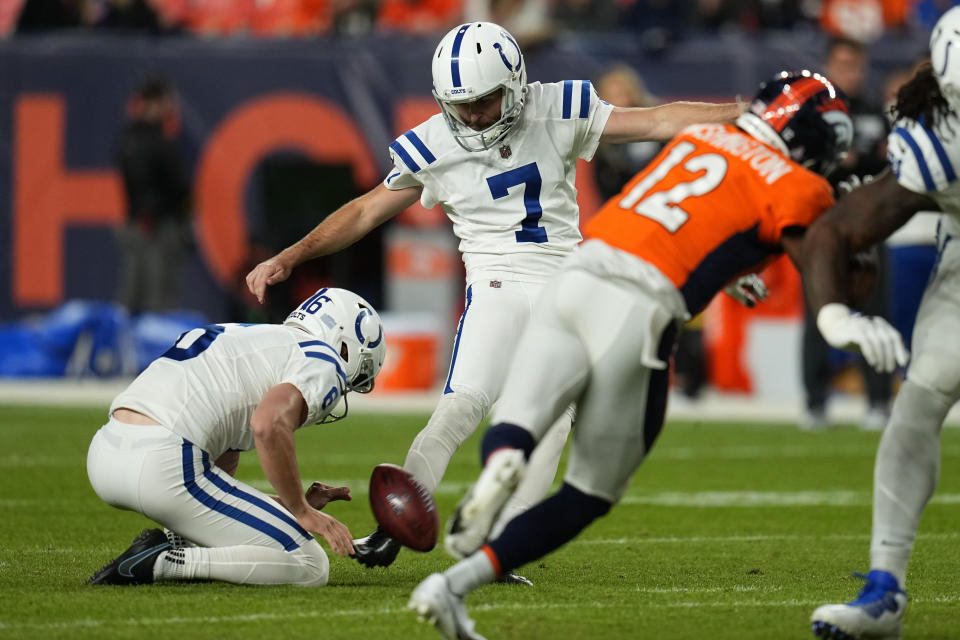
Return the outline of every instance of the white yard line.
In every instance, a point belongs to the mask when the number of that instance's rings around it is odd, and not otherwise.
[[[672,393],[668,406],[668,419],[702,422],[721,421],[766,422],[796,422],[802,414],[802,400],[798,394],[796,399],[767,398],[708,391],[694,403]],[[21,405],[103,407],[105,412],[113,398],[129,384],[129,379],[85,380],[55,379],[0,379],[0,405]],[[375,392],[370,395],[352,394],[350,400],[351,410],[360,413],[400,413],[427,414],[432,411],[441,394],[441,386],[428,391],[399,393]],[[859,423],[865,412],[865,402],[859,397],[838,395],[832,399],[828,409],[831,420],[842,423]],[[947,425],[960,425],[960,403],[948,414]]]
[[[351,609],[326,609],[319,607],[312,611],[290,612],[270,612],[221,616],[204,616],[188,617],[184,616],[114,619],[83,618],[53,622],[12,622],[0,621],[0,630],[8,631],[25,630],[63,630],[89,628],[133,627],[233,623],[338,617],[359,617],[401,615],[414,615],[407,608]],[[576,602],[577,609],[613,609],[629,607],[632,612],[639,609],[750,608],[779,608],[814,607],[824,603],[820,600],[787,599],[774,601],[736,601],[710,602],[688,601],[662,603],[636,602],[620,605],[598,602],[586,603]],[[572,604],[568,602],[550,602],[546,603],[519,603],[487,604],[468,607],[469,612],[568,609]],[[930,598],[911,599],[912,605],[932,603],[960,603],[960,596],[950,595]],[[757,591],[778,592],[778,588]]]
[[[767,507],[850,506],[871,506],[873,494],[869,491],[841,491],[798,491],[792,492],[762,491],[663,492],[644,494],[626,494],[617,506],[657,506],[703,508],[748,507],[759,508]],[[74,504],[74,501],[45,498],[0,498],[0,507],[13,509]],[[368,494],[366,479],[326,479],[335,486],[351,486],[351,496],[355,500]],[[441,495],[463,495],[469,486],[464,483],[447,484],[442,482],[434,493]],[[960,505],[960,493],[940,493],[933,496],[930,502],[934,504],[949,505]],[[246,482],[248,485],[265,492],[272,493],[273,489],[264,478]]]
[[[788,541],[799,542],[847,541],[870,540],[869,531],[862,534],[828,534],[824,535],[768,534],[718,536],[688,536],[601,538],[577,538],[568,544],[601,545],[651,544],[722,544],[742,542]],[[916,540],[953,540],[960,539],[960,532],[932,533],[919,532]]]
[[[613,545],[660,544],[664,545],[677,544],[716,544],[766,542],[771,541],[804,543],[813,541],[819,543],[827,541],[866,541],[870,539],[869,531],[861,534],[829,534],[825,535],[769,534],[714,536],[679,536],[598,538],[580,537],[568,543],[574,545]],[[43,546],[32,546],[0,551],[0,557],[5,553],[15,554],[56,554],[73,555],[94,552],[100,553],[115,552],[117,548],[108,546],[84,547],[66,547],[58,548]],[[960,539],[960,532],[928,533],[921,532],[917,534],[917,541],[943,540],[948,541]]]

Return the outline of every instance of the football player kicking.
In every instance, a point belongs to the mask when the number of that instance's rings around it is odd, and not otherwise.
[[[764,85],[736,125],[700,124],[687,127],[586,225],[587,240],[544,288],[528,327],[518,343],[493,422],[482,439],[483,472],[454,514],[445,543],[452,555],[463,559],[444,573],[428,576],[413,592],[408,605],[448,638],[478,638],[462,599],[477,588],[566,544],[619,500],[662,428],[668,388],[668,361],[680,324],[705,306],[717,292],[743,272],[753,272],[784,251],[798,263],[804,229],[834,201],[831,188],[825,177],[851,143],[853,128],[845,99],[823,75],[808,72],[782,73]],[[573,402],[578,410],[566,475],[559,491],[511,520],[497,533],[497,514],[522,477],[546,429]]]
[[[812,630],[817,637],[846,640],[871,638],[900,639],[907,598],[905,590],[906,571],[922,513],[936,486],[940,461],[940,432],[947,412],[960,398],[960,245],[952,240],[960,235],[960,138],[960,58],[951,48],[960,45],[960,7],[948,10],[935,25],[930,41],[931,63],[919,68],[913,79],[900,89],[893,112],[899,118],[888,138],[888,153],[892,171],[845,197],[810,229],[804,245],[809,265],[805,277],[807,295],[824,339],[834,346],[884,354],[884,359],[903,352],[899,334],[873,331],[874,319],[849,312],[836,268],[851,253],[887,237],[919,211],[943,211],[937,232],[939,253],[936,267],[926,288],[913,331],[913,354],[875,458],[873,518],[869,573],[857,598],[845,604],[831,604],[818,607],[811,616]]]
[[[262,302],[267,286],[286,279],[293,268],[306,260],[339,251],[419,200],[427,209],[439,203],[452,221],[466,268],[466,299],[442,396],[427,424],[411,444],[403,466],[433,494],[456,450],[481,422],[502,391],[509,357],[515,350],[541,287],[581,240],[575,182],[577,159],[591,160],[599,141],[668,140],[685,126],[697,122],[732,122],[741,110],[737,104],[674,103],[652,108],[619,108],[601,101],[588,80],[527,84],[524,59],[514,38],[499,25],[476,21],[454,28],[440,41],[432,60],[433,89],[441,112],[398,137],[389,146],[394,166],[381,185],[335,211],[300,241],[254,268],[247,276],[248,287]],[[561,412],[505,514],[515,514],[541,499],[551,485],[571,422],[571,412]],[[391,565],[401,546],[379,530],[355,543],[357,560],[368,566]]]
[[[186,332],[112,401],[109,421],[94,436],[87,457],[88,476],[96,494],[111,506],[139,512],[170,529],[169,536],[159,529],[145,530],[124,553],[93,575],[87,583],[121,585],[152,583],[157,580],[216,580],[240,584],[288,584],[319,587],[327,583],[330,562],[313,534],[323,535],[334,552],[344,557],[354,551],[348,527],[318,510],[332,499],[349,499],[349,490],[315,483],[304,495],[295,453],[294,431],[301,427],[344,417],[348,391],[370,392],[385,354],[381,321],[374,309],[357,295],[343,289],[320,289],[290,314],[282,325],[212,325]],[[255,448],[264,474],[277,493],[273,498],[233,478],[240,451]],[[335,417],[332,412],[342,399],[344,409]]]

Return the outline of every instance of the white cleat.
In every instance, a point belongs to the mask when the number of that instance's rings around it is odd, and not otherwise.
[[[455,558],[462,559],[477,551],[485,542],[507,500],[513,493],[523,476],[526,468],[526,461],[523,452],[518,449],[506,449],[493,454],[473,487],[460,503],[451,519],[445,541],[445,549]]]
[[[474,631],[474,622],[467,614],[462,598],[453,593],[445,576],[436,572],[430,575],[417,586],[411,595],[408,608],[416,612],[419,619],[431,623],[448,640],[486,640]]]
[[[902,621],[907,602],[907,595],[900,587],[896,577],[886,571],[872,570],[867,576],[857,575],[866,578],[867,582],[858,595],[857,599],[845,604],[834,604],[824,605],[816,609],[811,616],[811,629],[816,637],[832,640],[900,640],[902,633]]]

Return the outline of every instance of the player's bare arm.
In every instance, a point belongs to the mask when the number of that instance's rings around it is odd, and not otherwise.
[[[337,555],[346,556],[352,552],[352,537],[347,527],[335,519],[313,508],[308,502],[302,488],[301,479],[295,453],[294,432],[307,418],[307,406],[299,390],[289,383],[282,383],[270,389],[264,396],[251,418],[251,426],[258,456],[265,475],[277,493],[281,502],[297,519],[298,524],[308,531],[323,536]]]
[[[267,287],[287,279],[294,268],[307,260],[337,252],[353,244],[379,225],[400,213],[419,199],[421,188],[391,190],[380,184],[365,194],[347,203],[331,214],[300,240],[273,257],[257,265],[246,277],[247,286],[262,304]]]
[[[848,194],[811,225],[794,260],[802,274],[808,303],[816,316],[818,330],[829,345],[838,348],[861,352],[869,365],[881,372],[889,372],[907,363],[909,356],[899,332],[881,317],[863,315],[850,309],[851,295],[849,275],[852,256],[886,238],[919,210],[933,210],[937,208],[932,200],[901,187],[888,170],[879,179]]]
[[[602,142],[618,143],[649,140],[660,141],[667,141],[691,124],[707,122],[732,123],[742,112],[743,107],[741,103],[716,104],[693,102],[674,102],[656,107],[646,108],[633,108],[615,107],[609,117],[600,138]]]
[[[843,197],[807,230],[797,265],[803,275],[806,298],[814,313],[828,303],[847,303],[846,281],[850,256],[872,246],[888,237],[918,211],[935,211],[940,209],[933,200],[903,188],[888,169],[878,179],[855,190]]]

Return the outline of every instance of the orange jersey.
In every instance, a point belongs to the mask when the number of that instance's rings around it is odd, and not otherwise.
[[[681,292],[691,313],[697,313],[735,276],[758,269],[766,260],[783,251],[780,242],[783,229],[790,227],[806,227],[834,202],[829,182],[732,125],[710,124],[688,126],[641,172],[637,175],[588,222],[584,234],[631,253],[658,267]]]

